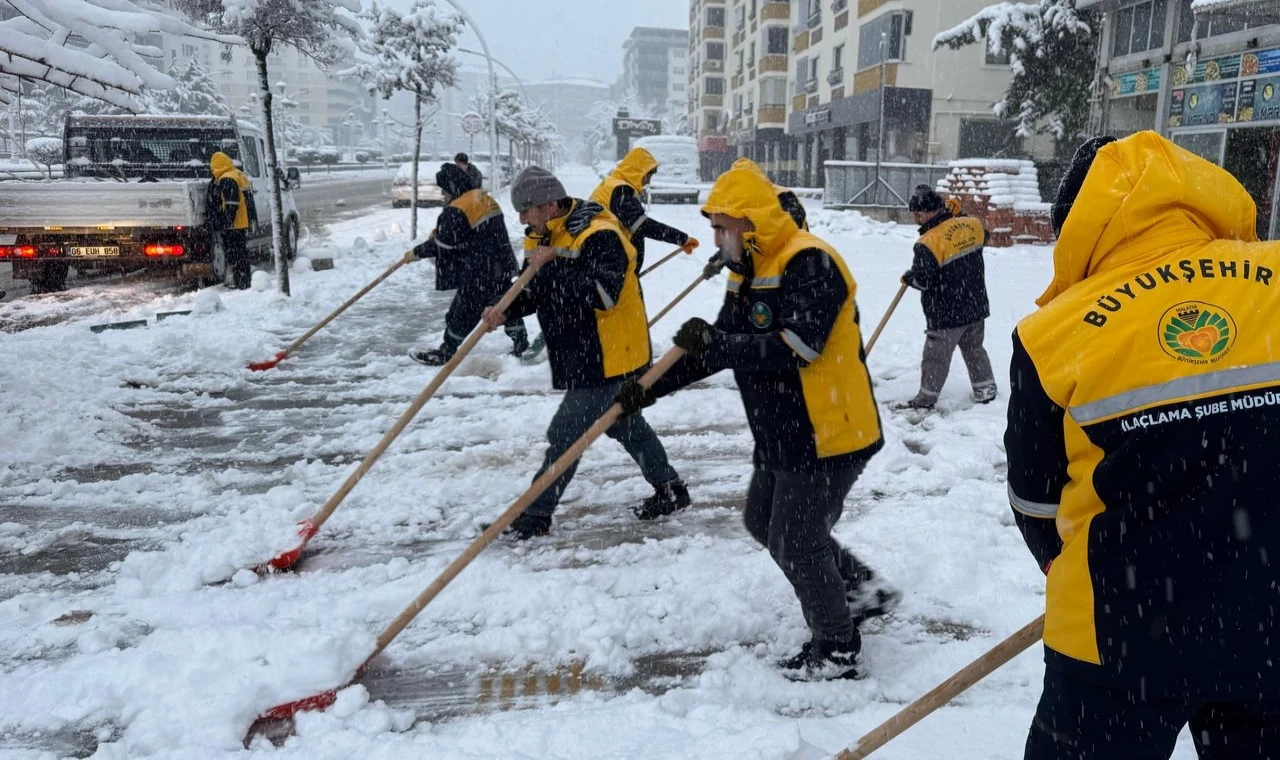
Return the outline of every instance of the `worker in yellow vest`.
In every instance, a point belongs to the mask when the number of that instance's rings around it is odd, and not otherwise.
[[[841,256],[827,242],[799,228],[779,202],[774,186],[760,172],[737,166],[718,178],[702,211],[709,217],[717,245],[730,271],[724,302],[714,326],[699,318],[687,321],[673,339],[687,354],[647,392],[634,380],[624,385],[616,399],[629,414],[658,398],[724,369],[732,369],[755,441],[754,472],[746,497],[744,520],[747,530],[769,553],[792,585],[813,638],[797,655],[780,664],[788,676],[798,679],[855,678],[861,675],[859,624],[894,607],[901,596],[830,535],[852,486],[884,440],[863,352],[854,281]]]

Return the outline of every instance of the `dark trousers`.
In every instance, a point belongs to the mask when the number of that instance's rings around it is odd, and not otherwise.
[[[1166,760],[1172,755],[1180,729],[1188,724],[1201,760],[1280,760],[1280,698],[1219,701],[1212,695],[1185,691],[1161,693],[1148,688],[1125,689],[1105,686],[1069,676],[1048,667],[1045,674],[1044,690],[1026,742],[1024,760]]]
[[[548,444],[542,465],[533,479],[539,477],[613,405],[615,397],[622,383],[614,382],[599,387],[568,389],[547,430]],[[606,435],[620,443],[638,464],[646,480],[654,486],[678,480],[678,474],[670,465],[663,445],[641,414],[637,412],[620,419],[606,431]],[[527,514],[546,516],[552,515],[560,499],[576,471],[576,461],[540,496],[526,510]]]
[[[446,314],[443,347],[450,355],[457,349],[479,322],[484,308],[498,299],[505,290],[505,285],[497,288],[465,285],[457,290]],[[504,325],[504,331],[512,340],[516,347],[522,350],[527,346],[527,332],[522,318],[510,317]]]
[[[856,632],[846,601],[846,589],[855,588],[872,575],[870,569],[831,536],[831,530],[842,514],[844,499],[865,467],[864,463],[837,471],[818,473],[801,473],[756,469],[748,489],[744,518],[745,527],[755,540],[764,545],[792,585],[814,639],[846,643]]]
[[[226,269],[230,274],[232,288],[241,290],[249,288],[251,284],[252,264],[247,246],[247,229],[230,229],[219,232]]]
[[[952,355],[958,346],[967,368],[972,388],[976,392],[987,386],[994,386],[995,381],[990,359],[984,347],[985,320],[981,320],[959,327],[926,331],[926,339],[923,351],[920,395],[930,400],[936,399],[942,390],[949,373]]]

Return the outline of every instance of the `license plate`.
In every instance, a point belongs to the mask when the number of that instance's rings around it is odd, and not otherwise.
[[[70,255],[75,256],[91,257],[106,256],[120,256],[120,249],[118,246],[75,246],[69,248]]]

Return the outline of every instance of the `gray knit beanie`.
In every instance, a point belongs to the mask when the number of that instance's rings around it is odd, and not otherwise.
[[[529,166],[518,174],[512,186],[511,193],[512,204],[518,213],[530,208],[566,198],[568,194],[563,185],[553,174],[538,166]]]

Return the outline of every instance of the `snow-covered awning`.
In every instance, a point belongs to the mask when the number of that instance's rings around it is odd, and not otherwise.
[[[1193,0],[1191,6],[1193,11],[1198,15],[1228,15],[1263,21],[1280,21],[1280,7],[1275,0]]]

